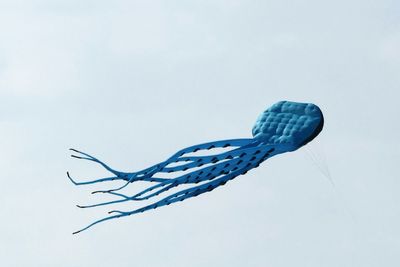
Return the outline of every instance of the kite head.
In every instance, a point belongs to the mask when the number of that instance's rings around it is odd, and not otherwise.
[[[280,145],[285,148],[286,151],[294,151],[312,140],[319,134],[323,127],[324,121],[323,115],[319,107],[310,103],[301,103],[286,101],[280,101],[263,112],[258,118],[252,130],[254,138],[266,144],[271,144]]]

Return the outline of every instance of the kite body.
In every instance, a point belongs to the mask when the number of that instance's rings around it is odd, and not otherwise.
[[[267,159],[278,154],[294,151],[308,143],[317,136],[323,127],[324,120],[321,110],[314,104],[282,101],[275,104],[263,112],[258,118],[252,130],[253,138],[241,139],[234,139],[211,142],[192,146],[179,151],[163,162],[157,164],[138,172],[127,173],[114,170],[99,160],[87,154],[74,149],[70,149],[81,156],[71,155],[76,158],[89,160],[100,164],[115,176],[84,182],[76,182],[67,174],[71,181],[76,185],[80,185],[117,180],[125,181],[124,186],[106,191],[96,191],[92,193],[106,193],[120,198],[113,201],[78,207],[85,208],[107,205],[129,201],[138,201],[151,199],[183,184],[199,184],[192,187],[169,195],[154,203],[132,211],[123,211],[115,210],[108,212],[114,215],[101,219],[74,233],[77,233],[87,229],[94,225],[104,221],[131,215],[164,206],[196,196],[214,189],[258,166]],[[155,184],[132,196],[128,196],[117,192],[136,181],[147,181]],[[228,151],[217,154],[202,156],[194,156],[195,152],[202,150],[211,150],[215,148],[224,148]],[[164,178],[158,177],[163,173],[171,173],[176,174],[176,178]]]

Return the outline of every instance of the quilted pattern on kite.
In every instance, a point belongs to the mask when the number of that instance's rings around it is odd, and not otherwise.
[[[254,138],[268,144],[286,144],[292,146],[294,150],[308,142],[306,141],[323,122],[322,112],[316,105],[309,103],[299,103],[287,101],[282,101],[275,104],[263,112],[258,118],[253,128],[252,133]]]

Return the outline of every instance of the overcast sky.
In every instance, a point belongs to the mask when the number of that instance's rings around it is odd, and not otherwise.
[[[73,0],[57,1],[0,0],[0,212],[0,265],[5,266],[54,266],[67,267],[108,266],[178,267],[182,266],[329,267],[394,267],[400,265],[399,123],[400,57],[400,2],[396,0],[280,1],[77,1]],[[74,204],[90,204],[109,199],[104,196],[89,195],[91,191],[118,185],[75,187],[65,176],[66,171],[83,180],[108,175],[100,166],[70,158],[68,148],[73,147],[91,153],[121,171],[137,171],[165,159],[183,147],[214,140],[251,137],[251,128],[260,112],[279,100],[312,102],[320,106],[325,116],[325,127],[319,137],[306,148],[269,159],[259,167],[215,190],[192,199],[145,213],[104,223],[78,235],[72,233],[96,219],[102,218],[110,207],[80,210]],[[327,158],[325,162],[317,162],[317,166],[328,168],[336,185],[335,190],[305,151]],[[116,207],[126,210],[137,208],[138,203],[130,203]],[[137,190],[136,185],[129,185],[130,192]]]

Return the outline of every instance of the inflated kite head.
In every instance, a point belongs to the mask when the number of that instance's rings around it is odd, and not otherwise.
[[[286,101],[280,101],[263,112],[258,118],[252,130],[252,133],[255,139],[267,144],[288,145],[288,150],[293,151],[308,143],[317,136],[323,127],[324,119],[321,110],[315,104],[307,103],[302,103]]]

